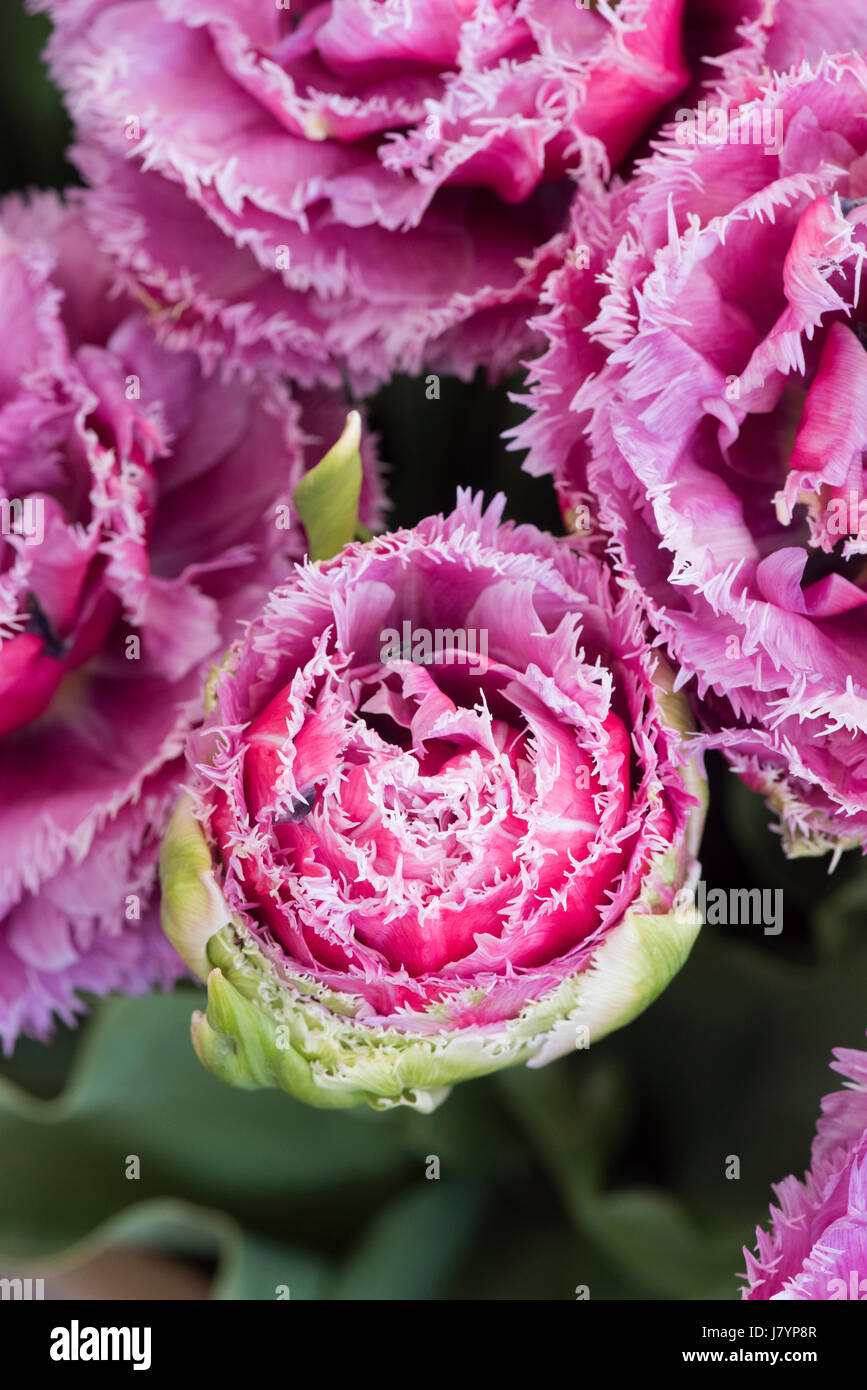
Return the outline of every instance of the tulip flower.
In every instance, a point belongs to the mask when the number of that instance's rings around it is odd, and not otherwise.
[[[676,893],[697,876],[696,852],[704,808],[702,771],[684,748],[685,706],[671,691],[671,674],[646,645],[638,607],[599,563],[532,527],[501,524],[502,499],[487,508],[463,493],[453,514],[346,548],[330,560],[299,566],[230,651],[213,690],[214,708],[188,746],[188,792],[175,812],[162,854],[163,920],[168,937],[208,987],[208,1013],[194,1016],[193,1037],[200,1060],[220,1077],[239,1086],[278,1086],[315,1105],[434,1108],[454,1082],[521,1062],[535,1067],[589,1043],[634,1017],[660,992],[688,955],[698,922],[675,909]],[[358,426],[350,419],[342,447],[353,449]]]

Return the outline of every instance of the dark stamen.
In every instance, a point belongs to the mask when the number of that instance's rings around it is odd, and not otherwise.
[[[29,616],[25,630],[39,637],[43,641],[45,654],[57,660],[63,659],[65,652],[65,644],[54,630],[48,618],[35,595],[31,593],[27,595],[26,606]]]
[[[848,325],[863,347],[867,350],[867,324],[859,321],[852,321]]]
[[[317,790],[315,786],[307,794],[302,796],[291,811],[286,811],[273,818],[273,824],[277,825],[285,823],[298,823],[308,815],[315,805],[317,798]]]

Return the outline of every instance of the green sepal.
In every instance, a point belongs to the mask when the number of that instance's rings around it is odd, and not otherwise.
[[[358,510],[362,481],[362,466],[360,453],[361,421],[358,411],[351,411],[347,417],[346,425],[339,439],[318,464],[301,478],[294,492],[294,504],[307,533],[310,559],[315,562],[330,559],[356,538],[359,529]]]

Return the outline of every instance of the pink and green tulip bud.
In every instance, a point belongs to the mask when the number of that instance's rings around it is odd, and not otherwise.
[[[464,493],[452,515],[348,547],[332,560],[299,566],[235,645],[214,684],[214,708],[190,745],[189,793],[177,808],[162,855],[164,930],[208,988],[208,1008],[193,1018],[193,1042],[203,1063],[222,1079],[242,1087],[275,1086],[318,1106],[406,1105],[431,1110],[456,1082],[517,1064],[540,1066],[625,1024],[654,999],[683,964],[699,927],[675,908],[675,896],[697,876],[696,852],[704,811],[702,769],[684,753],[687,714],[646,642],[638,608],[602,565],[532,527],[500,524],[501,501],[487,509]]]

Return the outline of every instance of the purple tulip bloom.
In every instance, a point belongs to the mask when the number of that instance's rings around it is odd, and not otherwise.
[[[294,0],[291,5],[220,0],[36,0],[57,26],[49,49],[53,73],[66,92],[79,134],[75,157],[93,190],[89,200],[95,234],[129,275],[166,309],[164,329],[174,343],[240,355],[245,362],[274,359],[298,381],[334,380],[338,363],[364,388],[397,370],[435,369],[470,377],[480,365],[506,371],[536,341],[526,326],[545,273],[557,261],[576,174],[613,168],[634,148],[669,101],[706,70],[698,59],[709,53],[728,66],[753,66],[763,58],[769,7],[758,0],[725,0],[708,8],[705,0],[623,0],[616,8],[556,0]]]
[[[609,203],[576,209],[573,250],[546,287],[548,352],[531,371],[534,418],[518,432],[533,472],[553,472],[570,527],[608,538],[625,581],[640,594],[701,719],[708,746],[722,749],[733,767],[778,812],[788,853],[819,853],[864,844],[867,837],[867,412],[867,277],[861,273],[867,249],[867,67],[858,53],[799,66],[764,86],[744,78],[712,128],[678,121],[629,186],[615,190]],[[840,21],[850,23],[849,6],[840,5]]]
[[[203,683],[211,665],[305,545],[289,506],[294,484],[340,431],[340,401],[321,389],[299,402],[278,384],[207,378],[195,354],[172,355],[156,343],[141,305],[111,293],[113,271],[94,247],[79,207],[47,194],[0,204],[0,313],[7,328],[0,353],[0,823],[0,1036],[7,1048],[21,1031],[45,1037],[55,1013],[71,1021],[78,991],[139,990],[177,974],[178,964],[159,931],[154,889],[158,840],[176,795],[185,735],[200,716]],[[381,499],[375,474],[367,467],[366,520],[374,522]]]
[[[771,1232],[757,1228],[757,1249],[754,1255],[745,1249],[747,1286],[741,1296],[749,1300],[867,1300],[867,1052],[836,1048],[832,1067],[847,1079],[847,1089],[825,1096],[812,1148],[811,1169],[802,1183],[792,1175],[774,1188],[780,1206],[771,1206]]]

